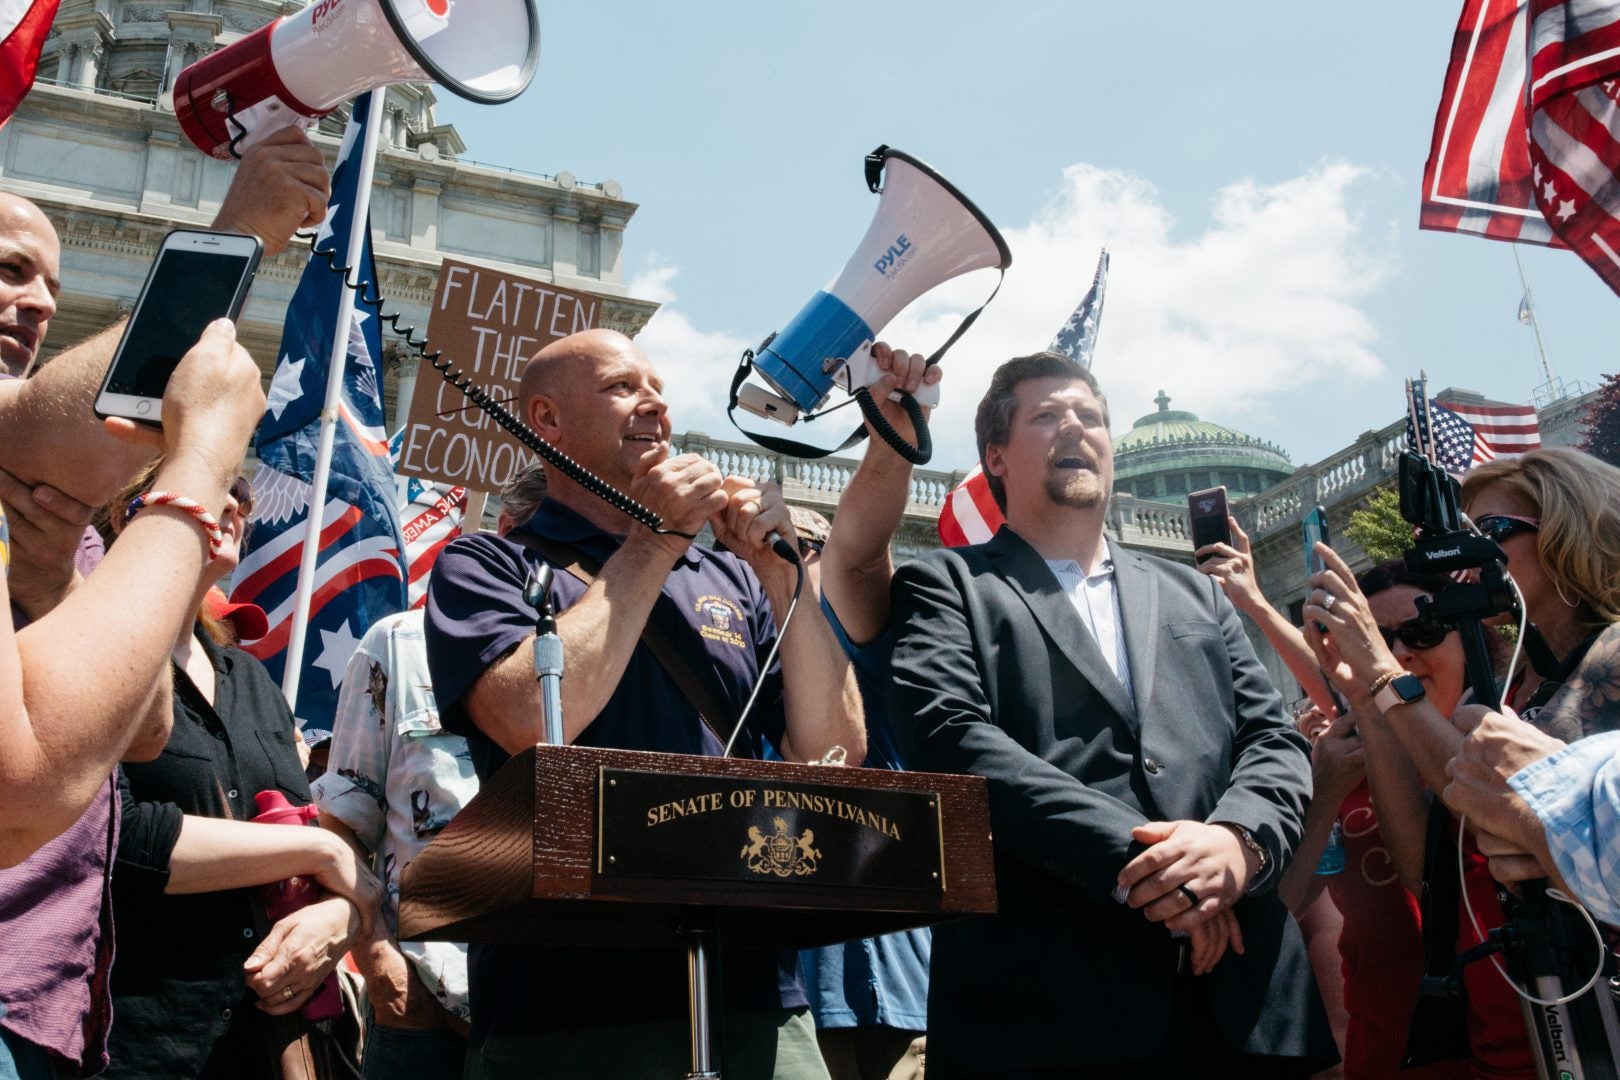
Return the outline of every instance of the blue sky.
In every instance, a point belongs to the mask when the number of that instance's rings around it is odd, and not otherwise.
[[[1282,444],[1298,464],[1318,460],[1399,415],[1401,378],[1427,367],[1435,386],[1462,385],[1508,401],[1528,401],[1541,376],[1532,334],[1514,319],[1521,291],[1509,246],[1416,228],[1418,192],[1459,3],[1370,0],[1360,5],[1038,2],[772,5],[726,1],[702,4],[542,5],[542,58],[534,85],[514,104],[482,109],[441,93],[440,120],[455,122],[473,158],[532,171],[618,181],[640,208],[626,232],[625,270],[634,292],[665,303],[642,337],[671,384],[676,427],[732,436],[721,410],[735,354],[783,324],[839,269],[864,232],[877,202],[860,179],[863,154],[885,141],[931,162],[981,206],[1011,243],[1015,261],[1002,295],[947,359],[935,466],[961,469],[972,462],[971,410],[999,359],[1044,347],[1088,285],[1099,245],[1109,243],[1114,260],[1095,368],[1112,401],[1116,434],[1145,412],[1161,385],[1180,407]],[[1574,254],[1520,247],[1555,372],[1568,381],[1620,370],[1613,345],[1620,302]],[[937,289],[897,319],[886,338],[930,350],[993,284],[980,274]]]

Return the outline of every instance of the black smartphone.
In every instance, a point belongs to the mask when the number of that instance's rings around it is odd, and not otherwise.
[[[1230,529],[1227,490],[1223,485],[1194,492],[1188,496],[1191,538],[1194,550],[1215,543],[1231,544],[1232,538]]]
[[[1302,521],[1302,529],[1307,576],[1314,575],[1325,568],[1325,562],[1316,549],[1316,543],[1331,544],[1326,511],[1320,504],[1305,515]]]
[[[253,236],[177,229],[167,235],[151,268],[95,403],[95,415],[122,417],[161,426],[162,400],[170,375],[210,322],[221,317],[237,318],[242,308],[262,254],[262,243]]]

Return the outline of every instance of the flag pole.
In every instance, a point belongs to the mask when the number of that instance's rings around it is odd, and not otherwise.
[[[1553,377],[1534,308],[1529,286],[1516,245],[1510,245],[1523,288],[1524,305],[1529,318],[1529,324],[1533,331],[1546,383],[1550,387],[1553,382]]]
[[[296,718],[299,686],[329,480],[339,406],[348,353],[348,342],[356,295],[354,288],[341,288],[329,360],[326,393],[320,419],[319,439],[296,591],[282,685],[283,693]],[[385,93],[371,90],[365,135],[358,162],[360,168],[352,212],[347,249],[349,262],[358,268],[369,226],[369,213],[377,144]]]

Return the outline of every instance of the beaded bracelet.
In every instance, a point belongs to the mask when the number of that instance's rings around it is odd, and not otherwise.
[[[158,506],[165,506],[182,511],[191,516],[204,530],[208,539],[210,561],[217,557],[224,544],[224,537],[218,520],[204,507],[194,500],[176,493],[161,491],[152,491],[136,497],[128,504],[125,515],[126,525],[143,509]]]

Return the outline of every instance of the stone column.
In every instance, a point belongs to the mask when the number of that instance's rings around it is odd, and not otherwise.
[[[578,232],[579,212],[572,199],[559,200],[553,211],[553,235],[552,262],[553,280],[578,276]]]
[[[440,181],[427,177],[417,176],[411,187],[409,232],[412,246],[429,250],[437,250],[437,228],[439,217],[439,198],[444,187]]]

